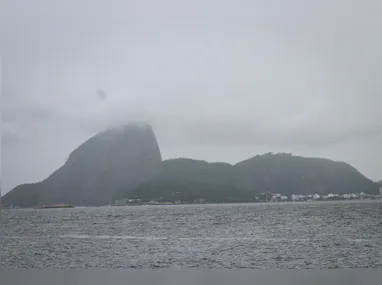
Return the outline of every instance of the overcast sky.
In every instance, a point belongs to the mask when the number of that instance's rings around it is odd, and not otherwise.
[[[152,124],[164,158],[189,157],[211,161],[235,162],[266,152],[291,152],[297,155],[324,157],[348,162],[372,180],[382,180],[382,23],[380,0],[247,0],[195,0],[191,1],[171,0],[108,0],[3,0],[0,8],[2,111],[1,174],[3,194],[21,183],[40,181],[64,163],[70,152],[89,137],[106,127],[134,120],[145,120]]]

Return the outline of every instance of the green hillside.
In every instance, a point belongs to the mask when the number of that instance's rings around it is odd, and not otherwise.
[[[259,155],[234,165],[223,163],[209,163],[204,161],[180,158],[163,161],[162,173],[149,182],[136,188],[132,191],[122,190],[118,191],[116,198],[127,197],[141,198],[145,200],[162,198],[167,201],[175,201],[179,200],[190,202],[196,199],[203,199],[208,202],[227,201],[253,201],[255,195],[264,192],[280,193],[284,195],[300,194],[355,193],[362,192],[377,193],[378,185],[365,177],[354,168],[343,162],[337,162],[326,159],[301,157],[288,154],[269,154]]]

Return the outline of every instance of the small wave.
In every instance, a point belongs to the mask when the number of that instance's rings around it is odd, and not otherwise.
[[[252,241],[275,242],[303,242],[312,241],[327,240],[327,238],[313,239],[306,239],[302,238],[298,239],[276,238],[249,237],[177,237],[155,236],[147,236],[113,235],[61,235],[59,236],[45,236],[45,238],[61,238],[84,239],[106,239],[145,240],[181,240],[188,241],[186,240],[195,241]],[[40,238],[39,236],[0,236],[0,239],[23,239]],[[373,241],[369,239],[347,239],[348,242],[363,243],[369,243]]]
[[[358,243],[367,242],[371,242],[371,240],[367,239],[346,239],[350,242],[354,242]]]
[[[82,239],[124,239],[147,240],[183,240],[188,241],[186,240],[216,241],[261,241],[280,242],[284,242],[309,241],[309,239],[292,239],[272,238],[250,237],[177,237],[155,236],[127,236],[105,235],[101,235],[97,236],[91,235],[66,235],[61,237],[69,238]]]
[[[252,237],[180,237],[177,239],[184,240],[202,240],[221,241],[234,241],[238,240],[238,241],[242,240],[251,241],[261,241],[280,242],[288,242],[305,241],[309,241],[309,239],[294,239],[276,238],[272,238]]]
[[[65,238],[84,239],[132,239],[151,240],[163,240],[168,239],[167,237],[147,236],[125,236],[105,235],[101,235],[97,236],[91,235],[66,235],[62,236],[59,236]]]

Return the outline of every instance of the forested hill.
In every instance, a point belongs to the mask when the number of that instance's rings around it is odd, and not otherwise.
[[[377,193],[378,185],[364,176],[353,167],[343,162],[337,162],[326,159],[301,157],[283,153],[279,154],[269,154],[259,155],[233,165],[225,163],[209,163],[204,161],[181,158],[168,160],[163,162],[161,174],[149,182],[136,188],[132,191],[119,191],[117,197],[130,196],[146,199],[155,199],[161,197],[165,200],[174,201],[178,200],[191,201],[197,199],[204,199],[210,202],[223,201],[221,202],[251,201],[256,194],[264,192],[280,193],[284,195],[298,194],[327,193],[356,193],[360,192]]]
[[[284,195],[301,194],[355,193],[359,192],[378,193],[379,185],[365,177],[353,167],[343,162],[337,162],[326,159],[301,157],[283,153],[259,155],[233,165],[226,163],[209,163],[205,161],[181,158],[162,161],[159,147],[151,125],[145,123],[134,123],[101,132],[87,140],[70,154],[66,163],[44,180],[37,183],[20,185],[2,197],[1,201],[3,205],[26,207],[64,203],[78,205],[106,205],[121,197],[134,197],[148,200],[162,198],[167,201],[193,202],[198,199],[207,202],[249,202],[254,200],[255,195],[266,192],[279,193]]]
[[[244,181],[246,185],[262,191],[279,192],[286,195],[297,194],[326,193],[355,193],[360,192],[377,193],[378,189],[377,184],[363,175],[352,166],[344,162],[333,161],[328,159],[304,157],[281,153],[277,154],[267,153],[269,154],[259,155],[247,160],[237,163],[234,167]]]
[[[180,158],[164,161],[162,165],[162,173],[151,181],[127,193],[122,190],[119,194],[119,197],[128,196],[139,198],[146,200],[161,198],[167,201],[180,201],[191,202],[200,199],[213,203],[218,202],[238,202],[253,201],[253,196],[251,191],[247,191],[238,187],[238,178],[232,165],[225,163],[208,163],[204,161]]]

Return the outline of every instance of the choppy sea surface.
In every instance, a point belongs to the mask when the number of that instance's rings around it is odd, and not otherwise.
[[[356,268],[382,268],[382,201],[340,201],[332,202],[198,205],[109,207],[62,209],[24,209],[2,210],[0,220],[0,268],[193,268],[315,269]]]

